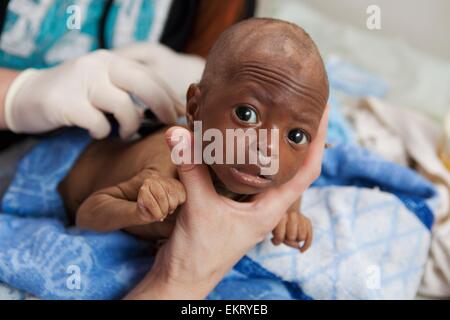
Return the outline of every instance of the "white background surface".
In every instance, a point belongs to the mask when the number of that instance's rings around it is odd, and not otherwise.
[[[390,36],[402,39],[425,52],[450,60],[450,1],[446,0],[340,0],[299,0],[318,10],[328,16],[338,21],[347,23],[358,28],[365,28],[367,19],[366,8],[370,5],[378,5],[381,10],[382,29],[375,32],[385,36]]]

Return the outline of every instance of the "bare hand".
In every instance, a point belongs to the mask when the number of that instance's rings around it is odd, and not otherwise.
[[[166,244],[159,251],[152,269],[145,279],[126,297],[130,299],[202,299],[212,290],[233,266],[253,247],[272,231],[293,202],[299,197],[320,174],[328,119],[328,108],[326,108],[320,124],[318,134],[312,142],[305,160],[295,177],[285,184],[255,196],[251,202],[239,203],[218,195],[214,188],[206,166],[202,165],[185,164],[178,167],[179,176],[186,188],[187,200],[180,210],[173,233]],[[172,136],[175,130],[183,130],[187,141],[192,142],[192,134],[185,129],[173,127],[166,134],[168,144],[173,148]],[[185,144],[184,148],[191,147]]]

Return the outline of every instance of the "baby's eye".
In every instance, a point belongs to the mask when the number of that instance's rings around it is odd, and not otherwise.
[[[248,106],[242,105],[243,106],[238,106],[235,110],[236,115],[240,120],[248,123],[255,124],[258,122],[258,117],[256,111],[252,108]]]
[[[288,139],[292,141],[293,143],[301,145],[309,142],[309,139],[307,135],[303,130],[299,129],[292,129],[288,134]]]

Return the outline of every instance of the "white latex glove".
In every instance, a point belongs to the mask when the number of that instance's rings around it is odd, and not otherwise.
[[[198,56],[178,53],[164,45],[156,43],[138,43],[130,46],[114,50],[120,55],[137,61],[147,66],[154,72],[172,88],[180,99],[185,100],[187,90],[190,84],[200,81],[205,65],[205,60]]]
[[[105,50],[98,50],[77,59],[69,61],[56,67],[41,70],[29,69],[23,72],[14,80],[7,93],[5,101],[5,119],[7,127],[12,131],[18,133],[39,133],[55,129],[64,126],[77,126],[88,130],[93,137],[99,139],[106,137],[111,131],[110,125],[103,112],[114,114],[120,125],[120,136],[126,139],[136,132],[140,124],[140,112],[131,99],[130,94],[135,96],[148,106],[161,121],[167,124],[174,123],[184,108],[171,89],[156,75],[147,68],[134,61]]]

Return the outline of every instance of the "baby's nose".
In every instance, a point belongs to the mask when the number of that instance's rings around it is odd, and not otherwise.
[[[269,129],[264,132],[259,134],[258,137],[257,149],[260,154],[267,157],[271,156],[277,153],[278,148],[279,144],[279,138],[278,129]],[[277,130],[274,133],[273,130]]]

